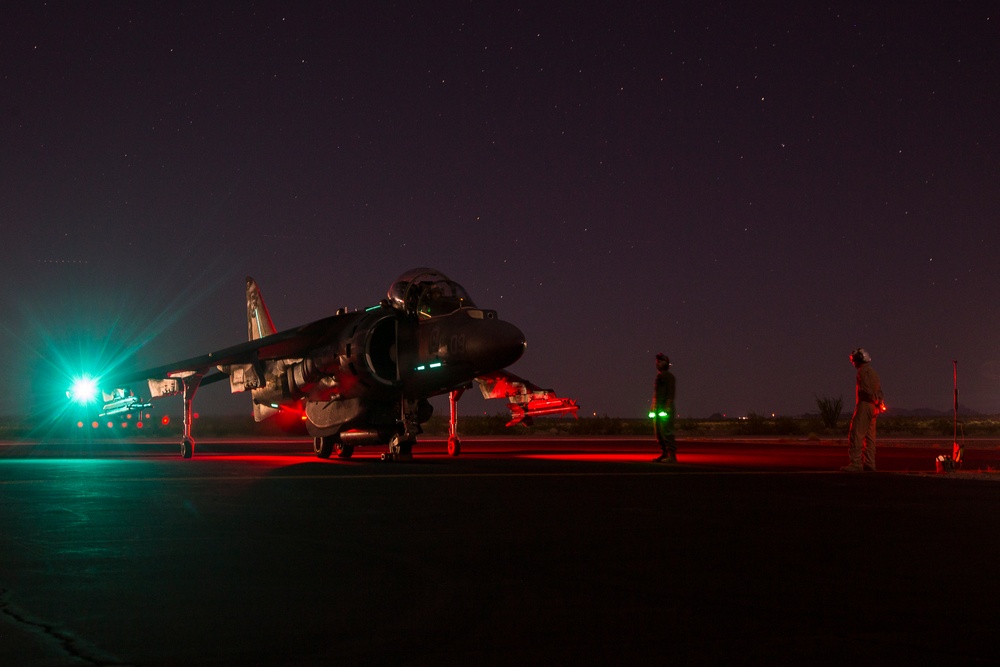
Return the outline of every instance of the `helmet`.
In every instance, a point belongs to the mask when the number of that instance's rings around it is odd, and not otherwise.
[[[850,358],[852,362],[856,364],[867,363],[871,362],[871,357],[868,352],[864,349],[859,347],[851,352]]]
[[[670,363],[668,356],[662,353],[657,353],[656,358],[657,366],[664,365],[662,366],[669,367]]]

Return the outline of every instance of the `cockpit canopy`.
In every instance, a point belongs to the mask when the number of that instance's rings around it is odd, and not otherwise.
[[[408,315],[429,318],[448,314],[465,307],[476,307],[462,286],[438,271],[428,268],[415,268],[400,276],[389,289],[387,296],[393,307],[404,312]]]

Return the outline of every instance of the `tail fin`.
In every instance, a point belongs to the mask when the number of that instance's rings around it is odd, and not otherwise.
[[[246,279],[247,315],[248,323],[248,334],[249,340],[256,340],[275,333],[276,331],[256,281],[249,275]]]

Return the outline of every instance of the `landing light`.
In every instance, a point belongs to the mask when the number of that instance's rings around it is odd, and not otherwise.
[[[85,404],[92,402],[96,399],[98,390],[97,381],[87,375],[74,380],[66,395],[75,402]]]

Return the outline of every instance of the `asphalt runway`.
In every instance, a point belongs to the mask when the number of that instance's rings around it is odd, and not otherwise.
[[[0,443],[0,659],[3,665],[338,664],[776,664],[1000,664],[996,625],[1000,615],[1000,479],[1000,449],[992,442],[969,447],[962,473],[934,474],[934,457],[948,449],[923,442],[879,447],[879,473],[836,473],[847,457],[842,443],[682,441],[676,467],[649,463],[656,450],[651,440],[465,439],[461,458],[449,458],[441,439],[421,442],[411,463],[380,463],[377,450],[361,450],[349,461],[315,459],[308,443],[285,441],[200,441],[193,460],[180,459],[177,444],[154,441]]]

